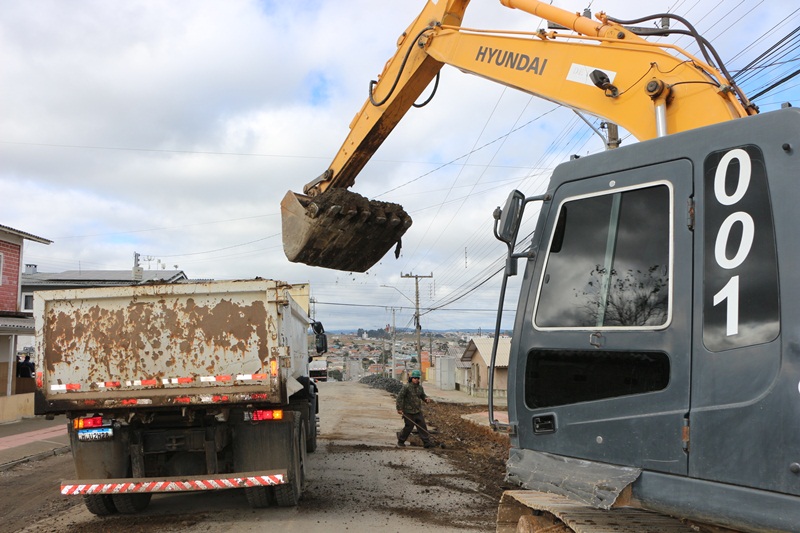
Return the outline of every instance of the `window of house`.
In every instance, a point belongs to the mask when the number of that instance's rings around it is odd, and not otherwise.
[[[32,311],[33,309],[33,294],[31,293],[26,293],[22,295],[23,303],[23,311]]]
[[[0,286],[4,285],[3,284],[3,261],[4,257],[2,253],[0,253]]]

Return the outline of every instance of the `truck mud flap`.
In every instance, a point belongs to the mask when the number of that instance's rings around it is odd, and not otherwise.
[[[534,491],[519,490],[504,492],[498,510],[496,533],[512,533],[518,531],[538,531],[537,527],[551,527],[560,523],[566,525],[573,533],[596,533],[601,531],[607,533],[640,533],[644,531],[657,531],[661,533],[692,533],[696,530],[677,519],[640,509],[616,507],[608,510],[598,509],[570,500],[563,496]]]
[[[135,494],[156,493],[165,493],[220,490],[281,485],[288,482],[288,472],[284,470],[265,471],[218,475],[166,477],[160,479],[122,478],[117,479],[73,480],[63,481],[61,485],[61,495]]]

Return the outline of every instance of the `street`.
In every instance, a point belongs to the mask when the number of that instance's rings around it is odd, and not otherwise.
[[[320,383],[321,442],[316,452],[308,456],[306,490],[298,508],[250,509],[242,491],[234,490],[154,496],[147,510],[137,515],[116,515],[102,519],[88,512],[79,497],[62,497],[59,493],[59,481],[72,476],[71,455],[61,455],[23,464],[0,474],[0,495],[5,523],[1,529],[7,531],[46,532],[89,532],[112,531],[116,533],[153,531],[222,532],[260,531],[267,527],[288,531],[405,531],[422,529],[433,532],[494,531],[497,497],[482,492],[479,484],[468,480],[458,465],[464,463],[461,451],[446,449],[425,450],[417,446],[397,448],[395,434],[400,427],[392,396],[384,391],[353,382]]]

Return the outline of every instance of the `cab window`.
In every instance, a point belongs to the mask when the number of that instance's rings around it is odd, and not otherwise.
[[[551,238],[535,314],[535,326],[540,329],[558,328],[562,329],[653,328],[666,327],[671,316],[670,301],[671,250],[671,190],[665,183],[651,186],[570,199],[561,204],[557,223]]]

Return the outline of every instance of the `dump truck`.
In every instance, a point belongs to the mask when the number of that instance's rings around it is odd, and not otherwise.
[[[328,378],[328,365],[327,360],[323,359],[315,359],[309,363],[309,374],[310,378],[318,382],[326,382]]]
[[[309,285],[258,279],[201,283],[149,284],[131,286],[38,291],[33,298],[36,329],[36,374],[35,411],[38,416],[66,415],[76,478],[62,481],[61,494],[82,496],[87,507],[93,514],[136,513],[145,509],[154,493],[242,489],[252,507],[296,505],[303,489],[306,453],[316,449],[318,401],[317,389],[308,376]]]
[[[789,107],[761,115],[739,88],[712,46],[687,20],[667,13],[625,21],[599,12],[594,19],[535,0],[501,0],[501,4],[548,20],[549,28],[528,32],[461,27],[468,0],[432,0],[399,37],[397,52],[385,65],[329,168],[297,194],[290,191],[283,199],[285,251],[289,259],[320,267],[347,270],[368,268],[398,243],[411,224],[399,206],[388,209],[347,191],[368,160],[445,65],[619,124],[642,142],[619,148],[607,138],[608,151],[563,163],[556,169],[543,193],[532,197],[512,190],[504,207],[495,210],[495,236],[508,246],[491,365],[493,370],[508,280],[525,262],[508,365],[508,423],[497,422],[489,395],[489,424],[511,437],[506,479],[521,490],[506,491],[499,505],[497,531],[643,532],[798,531],[800,522],[800,341],[797,268],[800,252],[795,231],[800,192],[800,110]],[[692,36],[703,57],[697,57],[654,36]],[[519,237],[527,205],[538,209],[532,235]],[[675,21],[685,28],[640,28],[637,23]]]

